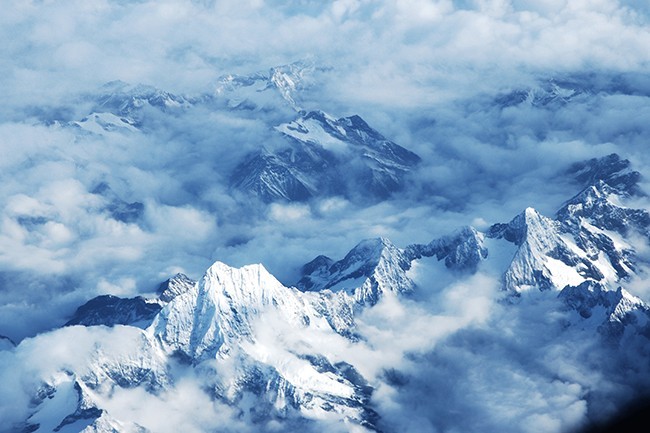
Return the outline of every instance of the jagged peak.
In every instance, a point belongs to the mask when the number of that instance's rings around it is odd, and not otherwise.
[[[635,311],[643,311],[647,314],[650,310],[647,304],[620,286],[613,290],[601,283],[592,280],[588,280],[576,286],[567,286],[558,294],[558,298],[570,309],[577,311],[584,318],[590,318],[594,312],[594,309],[598,306],[605,308],[605,322],[621,324],[625,322],[627,316]],[[611,333],[614,329],[610,329],[606,332]]]
[[[205,293],[212,297],[225,297],[231,302],[258,304],[275,297],[279,293],[287,289],[261,264],[252,264],[237,268],[228,265],[217,260],[207,271],[199,284],[199,293]]]
[[[197,282],[182,273],[177,273],[159,285],[158,291],[160,300],[164,302],[169,302],[178,296],[186,292],[197,283]]]
[[[532,207],[527,207],[523,212],[523,214],[527,220],[531,219],[535,219],[539,218],[540,215],[537,210]]]
[[[312,272],[303,273],[303,277],[295,284],[301,291],[319,291],[325,289],[336,291],[344,290],[355,298],[359,304],[375,304],[383,292],[405,292],[413,290],[413,283],[408,277],[405,272],[410,268],[411,260],[405,252],[397,247],[388,239],[384,237],[364,239],[351,249],[342,260],[331,263],[331,259],[324,257],[313,260],[304,267]]]
[[[328,269],[334,262],[332,259],[324,255],[319,255],[313,259],[313,260],[306,264],[301,268],[302,275],[310,274],[320,269]]]
[[[147,84],[131,84],[119,81],[108,83],[100,88],[98,92],[85,95],[85,98],[94,101],[93,113],[110,113],[118,117],[124,123],[120,126],[129,129],[141,126],[143,114],[141,110],[148,105],[164,112],[181,108],[186,108],[191,105],[191,98],[169,92]]]
[[[289,87],[293,90],[295,90],[297,86],[301,85],[308,76],[316,70],[316,63],[311,59],[305,59],[282,65],[275,66],[268,69],[268,76],[269,82],[274,84],[277,88]]]
[[[517,245],[521,245],[531,234],[535,233],[541,235],[548,232],[553,233],[556,229],[554,221],[542,215],[535,208],[528,207],[509,222],[507,223],[498,223],[493,225],[488,229],[487,236],[491,238],[502,238]]]
[[[435,256],[439,260],[445,260],[445,265],[447,268],[459,271],[468,271],[475,272],[480,261],[486,259],[488,255],[488,251],[484,244],[484,234],[476,230],[474,227],[467,225],[454,230],[451,234],[433,240],[428,244],[413,244],[408,246],[403,252],[409,260],[416,260],[422,257],[430,257]]]
[[[308,60],[300,60],[292,63],[272,67],[268,69],[247,75],[227,74],[220,77],[215,88],[215,94],[220,95],[235,92],[236,106],[241,102],[240,98],[257,100],[256,93],[269,90],[275,91],[295,110],[301,113],[302,109],[298,102],[299,91],[309,86],[309,78],[317,69],[315,62]],[[240,92],[244,92],[243,96]]]
[[[369,238],[365,239],[358,243],[356,247],[365,247],[366,245],[387,246],[394,246],[394,245],[388,238],[381,236],[379,237],[373,238]]]
[[[456,233],[467,236],[482,236],[480,232],[470,225],[465,225],[456,230]]]
[[[582,203],[587,202],[592,202],[598,199],[605,198],[617,194],[617,191],[611,187],[606,183],[602,180],[597,180],[596,182],[586,187],[572,198],[565,203],[571,203],[578,202]]]
[[[225,354],[231,349],[230,344],[243,338],[249,338],[251,333],[251,318],[265,308],[295,301],[292,290],[283,286],[259,263],[236,268],[217,260],[207,271],[192,291],[186,296],[178,296],[167,305],[156,318],[150,329],[168,351],[180,350],[192,359],[197,360],[213,356],[220,351]]]
[[[388,260],[388,261],[400,263],[406,259],[402,260],[401,251],[388,239],[384,237],[377,237],[363,240],[350,250],[343,259],[333,264],[329,270],[331,274],[334,274],[354,269],[356,274],[369,276],[373,269],[382,261]]]
[[[556,218],[566,227],[574,229],[580,226],[583,219],[587,219],[591,224],[602,229],[612,230],[625,235],[632,228],[642,233],[646,233],[650,223],[650,215],[645,209],[634,209],[625,206],[624,201],[629,194],[621,192],[600,179],[595,183],[585,188],[578,194],[563,204],[556,214]]]
[[[352,144],[367,146],[371,148],[379,148],[387,145],[398,146],[389,141],[379,132],[370,126],[366,121],[356,114],[348,117],[336,118],[326,112],[319,110],[314,110],[309,112],[301,111],[300,118],[289,124],[281,125],[276,128],[282,132],[287,129],[297,126],[301,126],[305,127],[304,122],[311,120],[317,122],[324,128],[325,132],[337,139],[350,141]],[[420,159],[414,154],[406,159]]]
[[[363,240],[356,245],[345,257],[342,261],[349,262],[357,258],[361,258],[369,262],[377,262],[381,257],[385,257],[392,253],[399,252],[399,249],[388,239],[384,237],[379,237],[375,238],[371,238]]]
[[[92,326],[102,325],[106,326],[123,325],[128,325],[141,327],[148,326],[162,307],[158,301],[146,299],[141,296],[137,296],[132,298],[123,298],[112,295],[101,295],[87,301],[86,303],[78,307],[74,314],[64,326],[71,326],[75,325]]]
[[[397,146],[391,142],[382,134],[371,126],[358,114],[355,114],[351,116],[340,118],[337,122],[345,130],[346,134],[352,137],[357,142],[371,147],[392,146]],[[416,160],[420,160],[418,156]]]
[[[584,187],[587,188],[592,185],[596,185],[602,182],[620,194],[627,195],[641,195],[642,193],[638,185],[642,175],[637,171],[633,170],[631,162],[627,159],[622,159],[617,153],[613,153],[606,156],[591,159],[574,163],[565,171]]]
[[[305,112],[305,111],[301,112],[301,118],[306,119],[313,119],[326,122],[333,123],[337,122],[337,119],[329,114],[321,110],[310,110],[312,111]]]
[[[172,280],[187,281],[194,281],[185,274],[181,272],[178,272],[172,276],[169,280],[172,281]]]
[[[370,130],[372,129],[369,125],[363,118],[356,114],[351,116],[339,119],[339,123],[340,122],[349,127],[355,129],[366,130]]]
[[[263,278],[268,278],[275,279],[266,269],[261,263],[247,265],[237,268],[226,264],[220,261],[217,261],[208,268],[204,278],[213,278],[219,281],[221,281],[227,278],[236,278],[257,277],[258,281]]]
[[[483,233],[479,232],[473,227],[469,225],[466,225],[456,229],[452,233],[433,240],[427,245],[428,248],[433,249],[443,248],[452,244],[456,244],[473,239],[478,242],[482,242],[484,235]]]

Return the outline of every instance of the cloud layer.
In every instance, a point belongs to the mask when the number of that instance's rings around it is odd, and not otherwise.
[[[154,291],[158,283],[179,270],[197,278],[216,259],[237,266],[260,261],[285,284],[296,282],[300,266],[320,253],[339,259],[363,237],[387,236],[400,246],[428,241],[466,223],[481,227],[509,219],[529,205],[548,215],[580,189],[561,173],[571,162],[615,152],[632,160],[634,168],[648,176],[650,29],[650,9],[632,1],[386,1],[356,0],[283,2],[277,1],[78,1],[0,1],[0,65],[3,102],[0,112],[0,334],[19,340],[62,324],[80,303],[98,294],[132,295]],[[496,275],[481,275],[425,296],[421,303],[384,304],[359,320],[366,342],[354,350],[333,341],[330,352],[363,366],[376,388],[373,404],[382,411],[385,430],[424,432],[476,431],[510,425],[514,431],[561,431],[579,424],[594,413],[611,409],[598,391],[624,396],[630,379],[594,352],[594,341],[579,333],[570,336],[572,353],[555,341],[562,317],[546,317],[547,304],[516,314],[495,302]],[[251,151],[284,143],[272,127],[295,115],[287,106],[275,110],[229,111],[221,100],[182,111],[143,110],[143,132],[84,133],[66,122],[80,121],[94,109],[87,97],[112,79],[144,84],[194,97],[213,93],[219,77],[229,73],[249,74],[307,57],[321,67],[300,96],[305,109],[323,109],[337,117],[359,114],[389,139],[422,155],[423,163],[402,195],[367,207],[337,196],[300,203],[262,205],[228,190],[229,172]],[[209,413],[192,412],[185,399],[209,404],[204,392],[190,380],[177,383],[177,394],[143,400],[139,390],[123,391],[110,410],[145,420],[165,406],[175,408],[169,426],[184,425],[190,412],[197,430],[232,417],[224,407]],[[548,104],[503,103],[502,98],[515,90],[537,88],[559,79],[573,80],[587,89],[568,101]],[[62,331],[20,347],[15,356],[33,363],[47,347],[65,346]],[[143,213],[136,221],[120,221],[110,210],[115,202],[143,204]],[[22,415],[28,395],[1,393],[0,409]],[[0,351],[4,379],[19,389],[11,357]],[[587,362],[612,375],[605,377],[579,368]],[[102,182],[109,185],[114,195],[93,193]],[[543,325],[557,332],[541,337],[534,331]],[[247,428],[233,423],[233,431]]]
[[[0,65],[3,72],[2,141],[2,266],[3,320],[0,330],[18,339],[61,321],[81,299],[103,291],[125,294],[152,290],[168,273],[181,269],[197,277],[215,258],[237,265],[261,261],[287,284],[296,280],[298,267],[317,254],[340,256],[363,237],[388,236],[400,245],[427,241],[462,224],[505,220],[529,205],[551,214],[574,188],[556,174],[569,162],[615,151],[634,160],[636,169],[645,170],[649,85],[643,77],[648,65],[648,11],[627,2],[571,2],[439,1],[401,2],[337,1],[330,4],[307,1],[291,6],[276,2],[170,1],[27,2],[3,8]],[[249,151],[282,142],[272,127],[291,118],[291,111],[231,112],[198,107],[181,116],[147,110],[145,133],[91,135],[50,122],[79,121],[90,113],[93,101],[81,95],[96,93],[103,83],[118,79],[191,95],[211,92],[219,76],[229,72],[246,74],[305,57],[322,67],[300,96],[306,109],[323,109],[339,116],[358,113],[385,135],[425,158],[408,192],[394,200],[366,208],[339,198],[298,205],[249,206],[231,195],[227,188],[229,172]],[[593,82],[621,79],[630,91],[611,96],[596,93],[562,106],[533,107],[523,104],[500,109],[494,102],[498,95],[578,72]],[[144,203],[144,216],[137,225],[116,221],[107,214],[108,199],[91,191],[105,181],[122,201]],[[34,307],[40,318],[23,316]]]

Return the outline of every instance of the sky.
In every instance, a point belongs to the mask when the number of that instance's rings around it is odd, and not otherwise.
[[[633,0],[519,0],[407,1],[357,0],[315,1],[120,0],[0,1],[0,91],[3,97],[0,114],[0,333],[18,341],[61,326],[80,304],[101,293],[128,296],[152,293],[160,282],[180,271],[196,279],[217,259],[235,266],[261,262],[287,286],[298,281],[300,266],[321,253],[338,260],[363,238],[386,236],[399,246],[428,242],[466,224],[482,230],[497,222],[506,222],[530,205],[549,217],[581,188],[563,173],[571,163],[617,152],[647,178],[650,174],[647,147],[650,130],[650,5]],[[424,162],[410,175],[408,189],[388,200],[371,204],[327,196],[304,203],[260,203],[232,192],[228,187],[229,173],[249,153],[282,141],[272,128],[296,115],[277,95],[266,108],[247,112],[201,105],[175,115],[154,110],[144,111],[143,132],[86,134],[68,125],[91,114],[94,99],[105,83],[118,80],[134,85],[142,84],[187,97],[214,95],[222,76],[229,74],[249,75],[298,60],[316,65],[298,94],[302,108],[323,110],[338,118],[358,114],[389,139],[420,155]],[[566,104],[500,106],[499,98],[514,91],[548,86],[552,80],[577,82],[588,90]],[[566,404],[575,411],[547,421],[561,428],[584,415],[580,391],[571,384],[548,384],[544,375],[537,387],[549,406]],[[114,201],[144,203],[143,216],[136,222],[118,221],[106,210]],[[451,364],[457,355],[475,362],[462,335],[434,355],[436,363]],[[412,371],[410,396],[428,392],[424,372]],[[499,355],[493,323],[483,335],[496,361]],[[443,413],[445,408],[426,408],[412,418],[436,431],[424,413]],[[387,387],[384,407],[407,407]],[[103,182],[110,186],[112,196],[92,193]],[[512,359],[513,371],[525,364]],[[558,392],[568,399],[550,401]]]

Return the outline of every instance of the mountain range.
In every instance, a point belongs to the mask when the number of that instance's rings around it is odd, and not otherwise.
[[[341,258],[307,257],[295,281],[280,281],[261,264],[234,267],[217,260],[201,275],[173,274],[147,295],[124,297],[106,293],[88,300],[61,327],[17,343],[0,335],[0,360],[10,360],[6,374],[29,398],[13,416],[21,421],[0,426],[0,432],[156,432],[170,428],[158,413],[196,422],[196,431],[317,431],[388,432],[401,430],[394,414],[431,412],[441,423],[425,431],[499,430],[508,425],[515,431],[530,431],[529,420],[557,414],[563,420],[549,432],[579,428],[579,422],[562,412],[567,404],[591,420],[616,412],[628,401],[643,395],[649,384],[650,308],[643,285],[649,263],[645,246],[650,236],[650,213],[638,204],[646,199],[641,175],[626,158],[614,154],[576,162],[555,175],[568,180],[575,190],[553,215],[543,215],[531,206],[508,219],[479,227],[463,226],[443,235],[400,246],[385,237],[350,240],[351,250]],[[211,91],[192,96],[175,94],[152,87],[115,81],[77,99],[83,116],[41,119],[47,126],[73,132],[76,137],[112,137],[111,144],[132,145],[167,121],[188,122],[193,113],[235,113],[263,119],[267,143],[254,143],[232,157],[227,173],[206,173],[226,181],[230,198],[264,210],[268,204],[305,204],[323,198],[343,198],[362,207],[376,205],[408,192],[424,159],[386,137],[358,115],[332,116],[301,98],[317,68],[309,62],[300,62],[248,75],[224,75]],[[501,111],[523,106],[552,111],[600,93],[631,93],[624,80],[600,83],[586,77],[564,77],[498,96],[494,101]],[[480,393],[508,393],[489,381],[511,372],[539,392],[543,382],[578,397],[571,405],[557,397],[557,407],[510,403],[511,418],[494,420]],[[131,197],[104,178],[92,181],[88,193],[94,210],[111,223],[148,230],[151,201]],[[457,413],[484,413],[479,427],[436,405],[446,398]],[[25,215],[16,221],[24,228],[46,225],[47,217]],[[500,366],[481,361],[481,352],[500,351]],[[451,352],[468,362],[461,366],[446,359]],[[492,315],[484,316],[475,305],[485,302]],[[528,418],[520,414],[531,407],[540,409]],[[436,389],[426,379],[437,376]],[[458,419],[448,429],[448,417]]]
[[[492,224],[485,232],[468,226],[428,243],[398,247],[386,238],[362,240],[341,261],[319,256],[302,267],[302,277],[292,286],[283,285],[260,264],[235,268],[216,261],[197,282],[180,273],[161,284],[156,298],[100,296],[80,307],[63,329],[38,337],[43,340],[59,338],[86,340],[75,363],[52,364],[32,385],[33,400],[23,424],[12,426],[9,431],[153,432],[106,401],[112,394],[136,390],[162,399],[189,371],[201,378],[201,388],[210,399],[235,411],[236,417],[265,431],[272,421],[291,428],[384,431],[381,412],[372,399],[381,386],[375,377],[364,377],[365,368],[331,347],[355,347],[368,338],[359,327],[358,318],[387,302],[415,302],[422,293],[445,290],[446,281],[462,280],[477,274],[499,272],[499,298],[509,311],[526,308],[527,303],[535,302],[531,292],[553,301],[550,313],[562,315],[566,331],[598,335],[611,353],[647,346],[650,335],[650,307],[625,287],[646,264],[631,240],[636,236],[647,238],[650,216],[646,211],[625,207],[625,202],[642,193],[638,185],[639,174],[631,169],[629,162],[614,154],[578,163],[566,172],[582,189],[549,218],[529,207],[508,222]],[[435,276],[424,285],[416,283],[422,273]]]
[[[312,198],[338,196],[372,203],[383,200],[406,187],[410,173],[421,160],[419,156],[386,138],[357,115],[338,118],[319,110],[305,111],[299,104],[301,91],[310,83],[310,77],[317,68],[310,62],[297,62],[247,76],[227,75],[220,78],[213,91],[193,96],[177,95],[148,85],[132,85],[119,81],[107,83],[97,92],[80,96],[80,104],[88,107],[89,113],[80,119],[63,122],[57,119],[47,119],[47,123],[59,123],[79,130],[83,133],[99,135],[114,134],[141,134],[150,132],[155,126],[151,120],[153,112],[161,112],[168,116],[178,116],[196,109],[277,112],[293,120],[267,127],[277,135],[279,144],[261,145],[244,156],[228,176],[231,189],[266,202],[306,201]]]

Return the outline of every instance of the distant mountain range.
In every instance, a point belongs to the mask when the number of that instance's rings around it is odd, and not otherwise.
[[[147,111],[154,110],[173,116],[200,107],[215,110],[256,111],[287,110],[295,115],[295,120],[277,125],[268,125],[285,141],[283,146],[268,146],[264,143],[257,144],[258,149],[245,157],[230,175],[230,188],[266,202],[281,201],[305,201],[315,197],[341,196],[359,201],[378,202],[405,188],[410,173],[420,161],[420,157],[386,138],[357,115],[337,119],[321,111],[304,111],[299,104],[301,91],[316,68],[312,63],[298,62],[246,76],[228,75],[221,78],[214,91],[195,96],[176,95],[147,85],[132,85],[119,81],[107,83],[95,94],[84,95],[82,100],[91,107],[91,112],[81,119],[67,122],[67,126],[88,134],[122,134],[147,133],[152,126],[147,124]]]
[[[408,173],[419,163],[421,157],[388,140],[358,116],[336,119],[322,112],[311,112],[303,114],[293,122],[275,128],[289,140],[287,147],[272,151],[263,149],[238,166],[231,178],[231,184],[234,188],[251,193],[266,201],[284,200],[289,201],[301,201],[317,196],[341,196],[350,198],[369,199],[373,201],[384,199],[405,186]],[[354,196],[361,190],[362,197]]]
[[[610,76],[596,73],[578,73],[538,80],[536,84],[527,88],[514,89],[498,96],[495,101],[500,107],[510,107],[524,104],[534,107],[545,108],[555,108],[571,102],[584,101],[594,95],[631,95],[650,96],[650,90],[636,74],[614,74]]]

